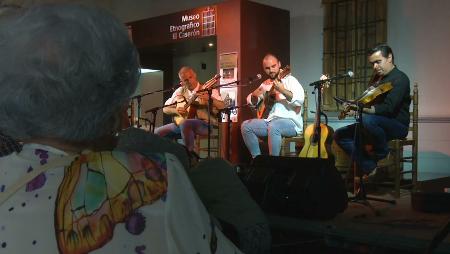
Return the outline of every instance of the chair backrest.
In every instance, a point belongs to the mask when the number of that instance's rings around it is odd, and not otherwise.
[[[410,95],[412,103],[409,114],[410,114],[410,121],[408,138],[416,140],[418,135],[418,85],[416,81],[413,88],[412,94]]]
[[[411,95],[412,103],[413,101],[412,108],[412,112],[410,112],[410,117],[411,121],[410,125],[409,130],[412,136],[411,137],[414,141],[415,145],[413,147],[412,155],[416,157],[417,159],[418,151],[418,102],[419,98],[418,93],[418,84],[416,81],[414,84],[413,90],[413,94]]]

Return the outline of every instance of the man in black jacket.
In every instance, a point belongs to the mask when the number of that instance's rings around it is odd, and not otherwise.
[[[387,44],[381,44],[369,50],[368,55],[368,61],[372,64],[375,75],[375,82],[371,85],[375,87],[390,82],[393,88],[388,92],[381,95],[381,102],[369,107],[363,107],[362,124],[363,128],[370,138],[373,147],[373,151],[370,155],[366,152],[356,146],[355,154],[353,151],[355,144],[354,140],[355,134],[355,124],[350,125],[337,129],[334,134],[334,138],[336,142],[348,155],[352,155],[362,172],[367,174],[371,172],[376,168],[378,160],[387,156],[389,152],[387,142],[394,139],[407,137],[410,118],[409,119],[410,93],[410,81],[406,74],[399,70],[394,63],[394,55],[392,50]],[[354,111],[348,110],[349,104],[344,104],[344,111],[349,111],[349,114],[354,114]]]

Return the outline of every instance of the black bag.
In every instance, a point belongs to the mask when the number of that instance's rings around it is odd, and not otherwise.
[[[348,200],[345,184],[341,176],[338,172],[334,165],[334,160],[330,159],[318,159],[287,157],[259,156],[254,159],[244,180],[252,196],[261,206],[267,212],[287,216],[311,218],[312,219],[330,219],[346,209]]]

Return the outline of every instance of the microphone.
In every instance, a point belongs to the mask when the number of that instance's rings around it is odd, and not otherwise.
[[[257,74],[253,77],[249,77],[249,79],[248,79],[250,84],[254,82],[255,81],[260,80],[262,77],[262,75],[258,73],[259,74]]]
[[[164,92],[170,92],[168,91],[173,92],[176,90],[181,86],[182,86],[182,82],[179,82],[179,83],[172,86],[171,88],[167,89],[168,90]]]
[[[321,80],[316,81],[311,83],[310,86],[315,86],[326,82],[330,82],[338,79],[345,78],[347,77],[352,78],[354,75],[353,71],[349,70],[347,73],[338,75],[327,79]]]

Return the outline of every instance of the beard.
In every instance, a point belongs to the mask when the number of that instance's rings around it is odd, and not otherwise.
[[[277,72],[273,72],[269,73],[270,80],[271,78],[273,80],[278,78],[279,71]]]

